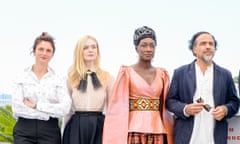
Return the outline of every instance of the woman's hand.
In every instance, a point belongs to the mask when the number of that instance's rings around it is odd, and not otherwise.
[[[23,103],[27,106],[31,108],[36,109],[36,104],[28,99],[29,98],[24,98]]]

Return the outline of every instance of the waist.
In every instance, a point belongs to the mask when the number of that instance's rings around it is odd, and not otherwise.
[[[97,115],[103,115],[103,113],[98,111],[75,111],[75,115],[82,115],[86,116]]]
[[[129,99],[129,110],[132,111],[159,111],[160,101],[159,99],[152,99],[141,98],[137,99]]]
[[[58,123],[58,119],[57,118],[53,118],[51,117],[47,120],[31,119],[27,118],[20,117],[19,116],[18,121],[31,122],[35,122],[33,121],[38,122],[36,121],[43,122],[47,122],[54,123]]]

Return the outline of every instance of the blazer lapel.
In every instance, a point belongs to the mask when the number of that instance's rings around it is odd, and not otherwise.
[[[193,62],[189,65],[188,76],[189,79],[188,80],[189,87],[190,95],[192,98],[193,101],[193,97],[195,93],[196,87],[196,80],[195,65],[195,61]]]
[[[215,77],[220,74],[217,73],[219,73],[218,68],[214,62],[213,65],[213,92],[214,102],[215,106],[220,103],[218,102],[219,98],[216,98],[220,95],[219,92],[221,91],[218,91],[218,87],[220,87],[221,81],[221,80]]]

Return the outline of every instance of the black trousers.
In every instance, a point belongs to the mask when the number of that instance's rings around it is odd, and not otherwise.
[[[58,125],[58,119],[54,118],[51,118],[47,121],[39,120],[35,119],[31,119],[19,118],[14,127],[13,132],[14,144],[61,144],[61,134],[60,129]]]

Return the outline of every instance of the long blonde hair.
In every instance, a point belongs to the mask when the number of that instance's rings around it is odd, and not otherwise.
[[[83,56],[83,49],[88,39],[91,39],[96,42],[97,48],[97,56],[95,61],[94,61],[96,72],[97,75],[102,85],[105,83],[109,75],[109,73],[105,71],[100,68],[100,54],[99,45],[97,41],[93,36],[87,35],[85,36],[79,40],[78,41],[75,47],[73,59],[73,63],[70,68],[68,74],[68,79],[70,83],[73,88],[77,88],[79,85],[80,80],[84,77],[85,71],[85,66]]]

